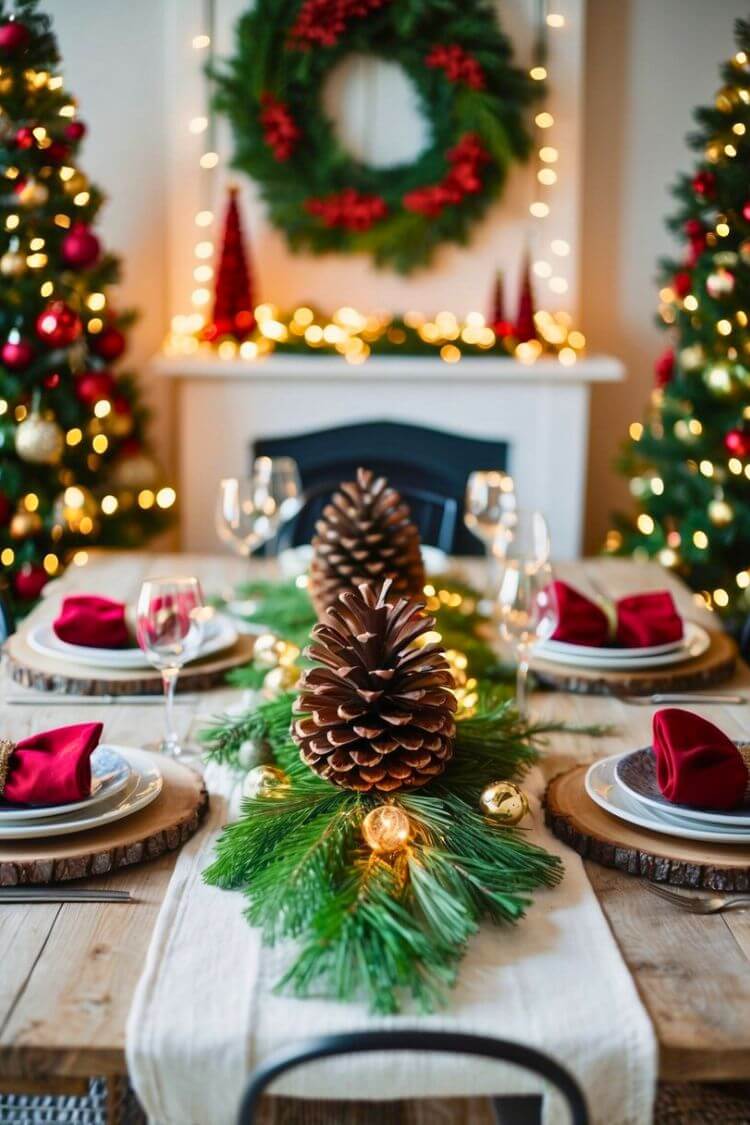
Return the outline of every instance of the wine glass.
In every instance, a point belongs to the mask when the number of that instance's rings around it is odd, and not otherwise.
[[[136,635],[138,643],[151,664],[161,672],[165,698],[165,736],[160,746],[161,751],[175,757],[182,753],[174,722],[174,698],[176,685],[181,667],[198,653],[203,639],[204,624],[213,611],[205,606],[199,580],[193,577],[149,578],[142,583],[136,606]]]
[[[269,542],[276,534],[282,524],[293,517],[300,509],[302,488],[296,461],[286,457],[274,458],[262,457],[255,460],[252,475],[246,478],[229,478],[221,480],[216,509],[216,528],[220,538],[231,545],[240,554],[247,558],[261,545]]]
[[[505,558],[497,600],[498,620],[502,639],[513,647],[517,661],[516,700],[519,715],[524,719],[528,718],[528,697],[527,686],[530,657],[534,644],[551,638],[558,624],[558,609],[550,563],[519,557]]]
[[[513,478],[501,470],[477,470],[470,473],[466,485],[464,521],[465,526],[483,541],[487,554],[487,588],[490,598],[494,595],[497,584],[497,573],[495,544],[507,521],[517,509]]]
[[[493,544],[493,552],[496,559],[502,562],[507,558],[524,560],[530,564],[536,562],[541,566],[550,560],[551,546],[550,534],[545,518],[540,511],[515,508],[506,515]]]

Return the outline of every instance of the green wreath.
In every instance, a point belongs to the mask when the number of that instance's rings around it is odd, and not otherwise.
[[[467,4],[450,0],[258,0],[253,9],[238,21],[236,55],[214,71],[216,108],[231,120],[235,142],[234,165],[258,181],[273,224],[284,232],[292,248],[319,252],[370,252],[377,263],[406,273],[427,262],[442,242],[466,243],[471,226],[500,192],[512,161],[526,158],[531,144],[522,109],[540,93],[540,84],[512,64],[512,47],[498,26],[490,4],[484,0]],[[343,149],[321,107],[322,86],[337,64],[352,52],[375,55],[401,65],[414,83],[429,130],[429,142],[411,163],[377,169],[356,160]]]

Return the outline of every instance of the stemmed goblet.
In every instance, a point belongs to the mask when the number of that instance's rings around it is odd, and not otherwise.
[[[199,580],[193,577],[149,578],[142,583],[136,607],[136,635],[138,643],[152,666],[161,672],[165,698],[165,736],[160,745],[161,751],[177,758],[182,752],[174,721],[174,696],[180,670],[185,663],[197,655],[203,640],[205,622],[212,611],[205,606]]]
[[[219,537],[245,557],[250,557],[257,548],[273,539],[282,525],[300,511],[302,487],[296,463],[292,458],[256,458],[251,476],[246,478],[227,478],[220,482],[216,512],[216,527]]]
[[[497,546],[503,542],[504,529],[517,508],[513,479],[502,470],[477,470],[469,474],[466,487],[464,520],[465,526],[484,543],[487,555],[487,592],[490,597],[494,596],[497,586],[497,556],[502,557],[502,551],[498,552]]]

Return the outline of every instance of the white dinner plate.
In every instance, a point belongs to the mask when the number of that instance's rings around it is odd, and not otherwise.
[[[19,824],[0,824],[0,839],[5,841],[58,836],[94,829],[133,814],[154,801],[160,794],[163,784],[161,772],[153,763],[153,756],[144,751],[116,746],[108,748],[117,752],[128,764],[131,771],[128,783],[122,791],[93,810],[85,808],[48,819],[27,820]]]
[[[656,763],[652,747],[646,748],[621,755],[618,760],[615,771],[619,785],[636,803],[672,817],[677,816],[697,823],[750,829],[750,808],[745,807],[734,810],[703,810],[671,802],[659,792],[656,774]]]
[[[589,646],[558,641],[552,639],[544,642],[543,646],[545,654],[556,654],[562,657],[574,657],[589,658],[592,653],[601,654],[613,659],[641,659],[645,657],[657,656],[672,652],[685,645],[684,633],[680,638],[666,644],[636,648],[631,647],[623,648]]]
[[[279,553],[278,558],[279,567],[284,578],[293,578],[308,572],[313,555],[313,548],[309,544],[297,547],[285,549]],[[436,576],[446,573],[448,566],[448,557],[445,552],[433,546],[421,544],[421,552],[424,565],[427,575]]]
[[[579,656],[561,655],[549,649],[549,642],[540,642],[534,649],[534,658],[557,664],[603,670],[631,670],[648,669],[676,664],[703,655],[711,645],[710,637],[706,630],[692,622],[686,622],[683,640],[675,650],[651,656],[641,655],[624,657],[612,655],[613,650],[583,646],[584,654]]]
[[[606,812],[619,819],[657,833],[680,838],[723,844],[745,844],[750,850],[750,829],[731,829],[722,825],[698,825],[693,821],[684,819],[677,813],[666,816],[636,802],[618,783],[616,773],[617,762],[625,755],[617,754],[594,763],[587,771],[585,785],[589,797]]]
[[[100,744],[93,752],[91,756],[92,786],[90,795],[83,800],[62,805],[46,806],[16,806],[0,804],[0,825],[14,823],[23,820],[36,820],[64,815],[82,809],[90,810],[100,805],[122,791],[128,783],[131,776],[131,769],[128,763],[119,752],[112,747]]]
[[[56,636],[51,624],[40,624],[29,631],[26,638],[30,647],[41,654],[58,658],[62,657],[76,663],[89,666],[124,670],[150,668],[150,663],[141,649],[137,647],[118,649],[83,646],[67,643]],[[234,624],[225,615],[217,615],[209,622],[207,635],[203,643],[191,660],[197,660],[224,650],[236,643],[238,634]]]

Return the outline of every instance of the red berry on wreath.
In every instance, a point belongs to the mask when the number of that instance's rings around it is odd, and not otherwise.
[[[100,333],[91,337],[91,349],[97,355],[111,362],[117,359],[123,354],[126,344],[125,338],[122,332],[114,326],[108,326]]]
[[[37,599],[49,579],[48,575],[42,566],[28,562],[23,564],[13,577],[13,584],[16,594],[23,600]]]
[[[84,405],[92,406],[98,401],[111,398],[115,383],[113,376],[109,371],[103,370],[101,371],[87,371],[78,376],[75,381],[75,395]]]
[[[725,435],[724,442],[727,451],[734,456],[743,460],[750,459],[750,425],[745,425],[742,427],[731,430]]]
[[[73,142],[81,140],[85,136],[86,130],[86,125],[81,121],[72,121],[64,128],[64,135],[68,140]]]
[[[75,311],[63,301],[58,300],[50,303],[37,319],[36,324],[36,331],[40,339],[50,347],[55,348],[67,347],[77,339],[81,332],[82,327],[80,319]]]
[[[99,257],[101,249],[99,240],[89,227],[82,223],[78,223],[73,226],[63,240],[61,248],[62,259],[66,265],[76,269],[85,269],[95,264]]]
[[[12,371],[19,372],[26,370],[33,361],[35,352],[33,344],[28,340],[21,337],[19,332],[13,329],[0,350],[0,358],[5,366]]]
[[[0,24],[0,53],[9,56],[19,53],[27,46],[31,38],[31,34],[26,25],[17,20],[8,20]]]

